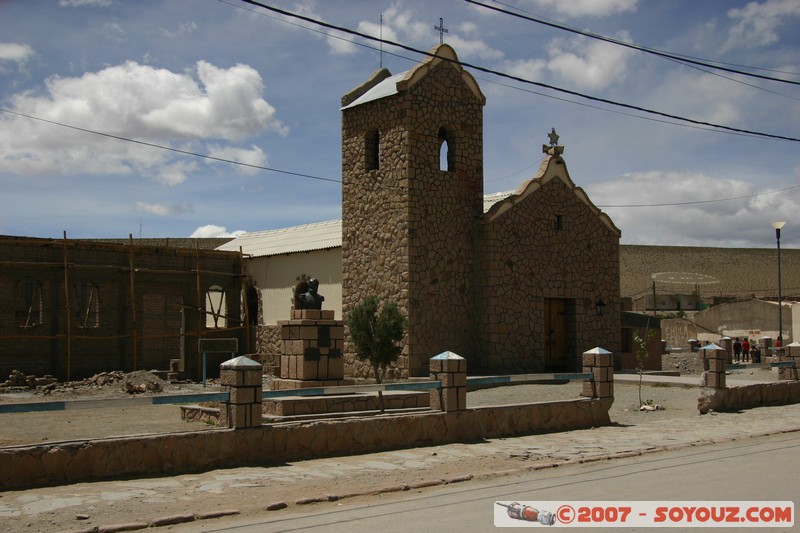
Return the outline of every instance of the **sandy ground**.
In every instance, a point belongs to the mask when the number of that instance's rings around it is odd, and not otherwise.
[[[181,419],[179,406],[174,404],[162,405],[135,405],[56,411],[0,414],[0,446],[6,446],[121,436],[209,430],[214,428],[202,422],[188,422]],[[615,387],[615,401],[610,412],[612,422],[623,425],[669,418],[698,416],[697,403],[699,387],[675,386],[642,385],[641,400],[659,406],[658,410],[646,412],[639,411],[639,388],[636,384],[616,382]],[[200,383],[169,384],[147,375],[137,375],[138,383],[156,383],[158,391],[133,394],[127,392],[131,380],[110,383],[100,387],[60,387],[49,393],[27,391],[0,395],[0,405],[9,403],[144,398],[155,395],[174,394],[191,394],[199,392],[220,392],[220,386],[210,383],[204,388]],[[467,398],[469,407],[495,405],[506,405],[580,398],[581,382],[571,382],[565,384],[508,386],[469,392]],[[774,379],[774,371],[752,369],[732,372],[729,377],[739,379]]]

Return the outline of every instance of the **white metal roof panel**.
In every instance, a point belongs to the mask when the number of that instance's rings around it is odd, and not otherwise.
[[[341,220],[328,221],[278,229],[246,233],[239,236],[217,248],[217,250],[228,251],[238,251],[241,246],[243,254],[253,257],[261,257],[342,247],[342,224]]]
[[[380,82],[358,98],[348,105],[342,108],[342,110],[354,107],[372,101],[381,99],[398,93],[397,87],[397,83],[403,79],[407,73],[407,71],[389,77]]]

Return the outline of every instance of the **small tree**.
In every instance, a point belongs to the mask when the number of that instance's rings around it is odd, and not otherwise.
[[[376,383],[380,384],[386,371],[386,367],[396,361],[402,351],[402,347],[398,343],[404,336],[407,321],[394,302],[386,302],[378,312],[378,299],[374,296],[370,296],[365,299],[351,311],[348,322],[351,338],[356,350],[356,356],[359,360],[368,361],[375,377]],[[379,398],[382,412],[383,410],[383,393],[379,391]]]
[[[646,403],[642,399],[642,379],[645,366],[649,358],[648,345],[649,341],[655,336],[655,331],[649,329],[649,318],[648,320],[648,326],[646,327],[644,336],[640,335],[638,331],[634,331],[633,336],[634,343],[636,347],[635,355],[637,367],[637,371],[639,375],[638,393],[639,405],[640,407]]]

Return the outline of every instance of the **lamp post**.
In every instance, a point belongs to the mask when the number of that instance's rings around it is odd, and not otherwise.
[[[776,233],[777,251],[778,273],[778,319],[779,325],[778,334],[778,338],[781,348],[783,344],[782,333],[782,310],[781,279],[781,267],[780,244],[780,235],[782,227],[785,225],[785,221],[775,221],[771,223]]]

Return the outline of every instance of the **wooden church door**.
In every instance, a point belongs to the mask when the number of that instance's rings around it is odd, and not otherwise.
[[[544,328],[546,337],[545,342],[544,364],[546,370],[562,369],[566,367],[567,336],[567,300],[563,299],[545,299],[545,321]]]

